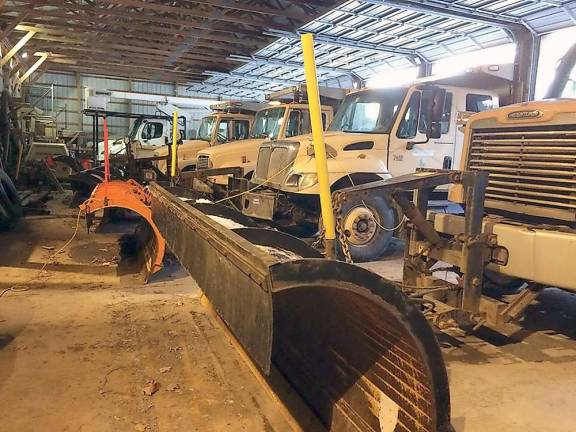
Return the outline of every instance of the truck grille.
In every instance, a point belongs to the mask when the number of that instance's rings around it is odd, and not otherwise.
[[[295,159],[298,152],[299,146],[299,142],[269,142],[265,143],[260,146],[257,164],[253,181],[261,184],[267,180],[267,184],[273,186],[278,186],[282,183]]]
[[[210,168],[210,160],[209,156],[205,155],[199,155],[197,161],[197,169],[206,169]]]
[[[536,216],[572,221],[576,221],[576,125],[562,126],[548,126],[507,129],[477,129],[472,131],[468,168],[472,170],[481,170],[489,172],[489,182],[486,192],[486,207]]]

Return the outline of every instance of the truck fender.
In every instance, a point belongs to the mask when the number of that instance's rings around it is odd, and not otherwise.
[[[331,192],[333,192],[345,188],[353,186],[382,180],[382,177],[376,174],[372,173],[353,173],[344,176],[335,181],[331,186]]]

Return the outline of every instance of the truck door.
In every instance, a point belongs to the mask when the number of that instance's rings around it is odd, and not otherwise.
[[[438,139],[430,139],[427,143],[425,133],[430,120],[421,112],[422,94],[421,90],[415,90],[407,95],[407,102],[397,118],[390,134],[388,161],[389,172],[394,176],[411,173],[418,168],[452,168],[453,164],[455,141],[455,127],[452,123],[452,106],[453,94],[447,91],[444,106],[444,112],[442,120],[442,136]]]
[[[141,134],[141,144],[143,149],[155,149],[164,145],[165,144],[164,129],[164,123],[159,121],[147,121],[143,126]]]
[[[232,130],[230,136],[230,141],[244,140],[249,138],[249,134],[250,124],[248,120],[240,120],[238,119],[231,122],[231,126]]]
[[[216,132],[216,141],[214,145],[218,145],[239,140],[247,139],[249,136],[249,132],[250,124],[248,120],[232,119],[220,119]]]
[[[308,134],[311,133],[310,115],[307,109],[294,108],[289,110],[288,119],[284,133],[284,137],[287,138],[295,136]],[[326,130],[328,120],[326,111],[322,111],[321,113],[323,125],[323,129]]]

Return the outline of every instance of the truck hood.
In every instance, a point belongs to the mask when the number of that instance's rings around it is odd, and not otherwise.
[[[221,154],[229,152],[241,151],[245,149],[250,149],[254,147],[254,146],[258,146],[265,141],[264,139],[256,138],[254,139],[250,139],[242,140],[231,143],[223,144],[225,145],[214,146],[208,149],[202,150],[199,154],[208,156],[212,159],[216,157]]]
[[[118,155],[126,153],[126,146],[122,138],[118,138],[113,140],[111,139],[108,140],[109,150],[109,155]],[[98,160],[104,160],[104,141],[100,141],[98,144]]]
[[[257,156],[259,146],[266,140],[264,139],[257,138],[253,139],[248,139],[212,147],[200,151],[197,155],[208,156],[212,162],[216,167],[221,167],[221,162],[224,161],[232,163],[240,163],[242,156],[250,156],[250,159],[254,159],[254,163]]]
[[[382,140],[383,134],[357,133],[334,131],[329,131],[324,133],[325,144],[338,152],[343,151],[344,148],[352,144],[367,142],[374,142],[378,140]],[[313,146],[312,135],[310,134],[303,136],[295,137],[285,140],[288,141],[295,141],[300,143],[299,155],[307,154],[307,148]]]
[[[195,155],[199,151],[211,145],[207,141],[199,140],[185,140],[182,144],[178,145],[178,154],[189,154],[194,153]],[[157,156],[164,156],[168,155],[170,146],[164,146],[153,152]]]

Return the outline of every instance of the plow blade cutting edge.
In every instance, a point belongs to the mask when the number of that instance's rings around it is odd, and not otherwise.
[[[172,251],[195,279],[217,312],[262,372],[268,375],[272,366],[279,371],[315,413],[327,429],[333,431],[349,431],[400,432],[451,431],[449,391],[445,366],[433,331],[421,313],[394,284],[371,272],[350,264],[318,258],[319,254],[297,239],[275,231],[253,228],[227,229],[196,208],[182,201],[155,183],[150,186],[152,217]],[[271,253],[270,248],[285,251],[285,255]]]

